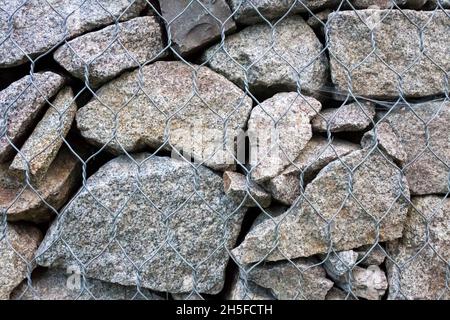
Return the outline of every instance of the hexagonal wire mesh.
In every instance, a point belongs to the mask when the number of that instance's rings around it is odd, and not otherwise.
[[[449,299],[450,219],[449,189],[450,113],[448,72],[450,67],[450,4],[444,0],[345,0],[201,0],[159,1],[131,0],[0,0],[0,46],[1,168],[0,299],[445,299]]]

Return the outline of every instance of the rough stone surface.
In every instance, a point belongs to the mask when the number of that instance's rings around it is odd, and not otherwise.
[[[196,82],[198,95],[193,97],[194,91],[193,70],[183,62],[156,62],[141,69],[143,79],[139,80],[139,71],[127,73],[103,86],[97,93],[98,97],[79,110],[76,117],[78,128],[86,139],[99,146],[107,144],[109,149],[117,154],[141,150],[146,146],[157,148],[161,147],[165,141],[165,127],[169,129],[169,142],[176,148],[194,156],[197,161],[201,160],[215,169],[228,169],[234,166],[234,139],[245,125],[253,103],[240,89],[223,77],[204,67],[198,67]],[[117,124],[114,119],[114,113],[118,113]],[[165,149],[170,149],[170,145],[164,144]],[[224,139],[225,129],[228,135]],[[164,74],[164,77],[155,76]],[[227,148],[223,149],[224,142]],[[117,131],[114,137],[115,127]]]
[[[115,77],[127,69],[133,68],[152,60],[165,57],[168,51],[163,51],[164,46],[162,38],[161,28],[155,17],[150,16],[136,18],[116,25],[112,25],[100,30],[83,35],[72,40],[57,50],[54,55],[54,59],[74,76],[84,81],[86,76],[85,69],[87,66],[89,79],[89,84],[95,87]]]
[[[304,196],[309,201],[303,201],[292,207],[284,214],[256,225],[246,236],[244,241],[236,248],[232,252],[240,263],[250,263],[259,261],[264,258],[270,261],[290,258],[305,257],[320,253],[326,253],[331,244],[336,251],[347,250],[378,241],[392,240],[401,237],[408,204],[409,192],[406,180],[383,156],[376,152],[369,154],[362,149],[351,153],[327,165],[312,182],[307,185]],[[349,190],[350,174],[347,168],[353,169],[351,196]],[[327,225],[324,220],[333,220],[328,233]],[[377,229],[377,218],[381,220]],[[327,241],[329,235],[333,244]]]
[[[20,0],[0,0],[0,39],[6,40],[0,44],[0,68],[18,65],[28,61],[25,53],[33,58],[42,53],[49,51],[55,46],[63,41],[97,28],[113,23],[116,19],[125,20],[138,16],[147,3],[143,0],[56,0],[50,1],[31,0],[24,2]],[[8,19],[13,13],[11,35],[9,32]]]
[[[354,300],[352,295],[347,293],[336,287],[332,287],[328,292],[326,297],[325,300]]]
[[[226,171],[223,176],[224,182],[224,189],[226,194],[240,203],[244,200],[244,205],[250,207],[260,206],[264,208],[268,207],[271,203],[271,195],[261,187],[252,181],[250,180],[247,188],[247,179],[245,175],[235,172],[230,171]]]
[[[446,86],[444,79],[444,70],[450,70],[450,56],[448,52],[448,44],[450,40],[450,26],[448,22],[449,12],[438,11],[434,12],[409,10],[370,10],[359,10],[357,15],[353,10],[336,12],[330,14],[328,21],[329,47],[331,62],[332,80],[340,91],[347,91],[349,87],[347,76],[344,66],[348,68],[355,68],[351,73],[353,94],[358,95],[385,98],[391,98],[399,96],[398,83],[398,77],[390,68],[403,75],[402,90],[405,97],[421,97],[430,95],[443,94]],[[373,29],[378,57],[373,53],[366,59],[373,49],[371,44],[369,27]],[[423,49],[426,55],[420,53],[421,49],[419,42],[419,30],[411,21],[422,28],[426,24],[423,34]]]
[[[285,204],[290,205],[300,196],[300,176],[303,171],[303,178],[305,183],[312,180],[317,173],[325,166],[329,163],[351,152],[359,149],[359,146],[353,143],[338,139],[334,139],[331,143],[326,139],[322,137],[313,137],[307,144],[295,161],[290,165],[280,174],[270,180],[267,184],[267,188],[271,193],[273,198]]]
[[[247,283],[244,279],[244,276],[237,272],[234,276],[231,285],[230,289],[226,296],[226,300],[275,300],[274,296],[270,292],[268,289],[262,287],[247,279]]]
[[[23,220],[37,222],[47,221],[54,216],[55,210],[59,210],[66,202],[77,185],[80,178],[81,170],[80,162],[67,148],[63,148],[58,154],[44,177],[39,182],[30,182],[31,187],[24,183],[8,170],[9,164],[7,163],[0,165],[0,210],[6,210],[8,220],[11,221]],[[16,199],[19,193],[20,197]]]
[[[265,95],[282,91],[296,91],[298,81],[303,92],[313,94],[325,84],[327,80],[328,63],[324,54],[320,54],[324,48],[312,30],[300,16],[294,16],[283,19],[276,27],[274,36],[272,38],[272,29],[266,24],[260,24],[248,27],[237,33],[227,37],[224,42],[224,48],[219,44],[208,49],[203,55],[202,60],[207,62],[209,66],[243,88],[247,81],[251,91],[257,94]]]
[[[42,238],[42,234],[37,228],[24,225],[17,225],[6,223],[6,233],[3,233],[3,227],[0,236],[0,300],[9,299],[10,294],[16,286],[20,284],[31,272],[35,265],[33,260],[35,252],[37,249]]]
[[[309,97],[301,96],[294,92],[288,93],[279,93],[261,103],[252,110],[250,118],[248,122],[248,132],[250,143],[250,164],[252,165],[251,178],[258,183],[266,181],[276,176],[280,173],[297,158],[312,136],[312,131],[310,121],[321,109],[321,103],[313,98]]]
[[[214,294],[220,292],[224,284],[225,268],[229,258],[226,248],[232,247],[237,239],[245,209],[235,210],[238,205],[224,194],[222,178],[205,167],[198,167],[197,176],[189,163],[165,157],[153,157],[149,158],[150,154],[139,154],[134,157],[140,168],[126,156],[119,157],[107,163],[88,179],[86,185],[65,209],[60,219],[54,222],[38,251],[37,261],[41,266],[64,267],[76,264],[73,254],[84,264],[91,262],[85,269],[88,277],[123,285],[135,285],[137,275],[135,266],[139,266],[140,283],[142,287],[164,292],[178,293],[189,292],[195,289],[199,292]],[[59,238],[63,233],[66,245]],[[190,266],[196,266],[195,273]],[[67,249],[67,245],[71,247],[71,253]],[[183,261],[182,256],[190,265]]]
[[[32,78],[27,76],[13,83],[0,92],[0,162],[4,162],[10,160],[14,150],[7,138],[8,137],[14,145],[18,148],[28,132],[32,130],[31,126],[47,101],[56,94],[65,81],[62,77],[52,72],[47,72],[43,73],[34,73]],[[4,131],[6,135],[2,135]]]
[[[375,115],[375,106],[371,103],[361,103],[355,102],[336,108],[331,108],[323,110],[316,116],[314,118],[312,122],[313,130],[320,132],[327,132],[329,128],[330,132],[356,131],[361,131],[367,128],[372,122]]]
[[[72,91],[70,87],[66,87],[60,91],[43,117],[20,150],[20,154],[18,153],[10,166],[10,170],[15,171],[23,178],[26,171],[28,167],[30,175],[38,179],[42,178],[48,170],[59,151],[65,137],[70,129],[76,114],[77,108]]]
[[[355,253],[356,251],[358,255],[358,265],[366,267],[370,265],[375,265],[379,266],[380,265],[385,261],[386,257],[385,251],[381,248],[380,244],[379,244],[375,246],[371,245],[366,245],[361,247],[357,249],[355,249]]]
[[[333,278],[339,277],[349,272],[355,265],[358,259],[358,253],[352,250],[346,250],[348,251],[332,252],[328,255],[321,255],[320,257],[323,262],[324,260],[323,266],[328,274]]]
[[[323,30],[324,25],[328,19],[328,15],[333,11],[330,9],[325,9],[325,10],[315,13],[307,19],[307,23],[311,28],[316,29]]]
[[[315,260],[299,258],[293,261],[282,261],[274,263],[263,264],[257,266],[249,272],[249,279],[261,287],[268,288],[277,299],[282,300],[324,300],[327,293],[333,286],[333,282],[327,279],[324,269],[320,266],[315,266]]]
[[[386,9],[391,8],[396,9],[393,3],[394,2],[402,8],[406,8],[419,9],[423,7],[427,2],[433,0],[394,0],[396,1],[388,0],[350,0],[353,6],[358,9],[364,9],[368,8],[371,9]]]
[[[176,51],[182,55],[188,54],[196,51],[215,40],[220,39],[222,32],[227,33],[232,31],[236,28],[230,8],[225,0],[218,0],[214,1],[204,0],[200,0],[201,4],[187,0],[165,0],[160,2],[162,15],[166,23],[170,23],[170,35],[172,42],[172,46]],[[203,5],[208,9],[206,10],[201,6]]]
[[[413,206],[409,210],[402,239],[388,243],[387,248],[388,254],[393,261],[387,258],[386,262],[389,282],[389,294],[388,299],[411,299],[415,300],[422,299],[450,299],[450,294],[446,284],[446,277],[448,277],[448,262],[450,258],[450,199],[437,196],[412,197]]]
[[[436,101],[414,105],[400,107],[386,115],[383,121],[388,122],[400,141],[403,149],[406,153],[406,159],[404,171],[412,194],[416,195],[435,194],[446,194],[449,190],[448,185],[450,157],[450,102]],[[427,141],[426,126],[429,132],[429,144]]]

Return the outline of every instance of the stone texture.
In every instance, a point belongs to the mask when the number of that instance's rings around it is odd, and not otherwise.
[[[66,87],[60,91],[43,117],[20,150],[20,154],[18,153],[10,166],[10,170],[15,171],[22,177],[25,177],[25,172],[29,166],[29,174],[39,181],[47,172],[53,161],[56,157],[59,150],[64,141],[63,140],[69,131],[74,120],[77,108],[71,87]]]
[[[335,12],[329,15],[328,23],[329,45],[331,64],[332,80],[340,92],[349,90],[348,78],[344,66],[355,69],[351,72],[352,86],[351,91],[355,95],[385,98],[392,98],[400,95],[398,88],[398,77],[390,68],[403,75],[402,90],[405,97],[421,97],[431,95],[443,94],[445,90],[444,70],[450,70],[450,56],[448,52],[448,44],[450,40],[450,26],[448,22],[448,12],[438,11],[434,12],[407,10],[374,10],[347,11]],[[423,32],[423,44],[425,55],[420,53],[419,30],[411,21],[421,28],[426,25]],[[369,28],[373,29],[378,58],[372,51]]]
[[[7,138],[8,137],[14,145],[18,148],[27,134],[32,130],[31,126],[33,125],[45,104],[51,97],[55,95],[64,83],[64,79],[60,76],[51,72],[34,73],[33,78],[27,76],[13,83],[0,92],[0,162],[8,161],[14,153],[14,149],[11,145]]]
[[[328,292],[326,297],[325,300],[354,300],[352,295],[347,293],[336,287],[332,287]]]
[[[275,300],[275,299],[268,289],[262,287],[247,279],[247,281],[244,280],[244,276],[242,272],[237,272],[234,276],[229,291],[226,295],[226,300]]]
[[[259,261],[264,258],[270,261],[289,258],[304,257],[327,252],[331,244],[336,251],[347,250],[378,241],[392,240],[401,237],[409,199],[409,193],[406,180],[383,156],[376,152],[369,154],[362,149],[351,153],[327,165],[305,189],[304,200],[297,205],[292,207],[284,214],[256,225],[246,236],[243,242],[236,248],[232,252],[238,261],[242,263],[250,263]],[[328,232],[327,223],[329,219],[333,221]],[[377,218],[381,220],[377,229]],[[328,236],[333,243],[328,242]],[[353,171],[352,178],[349,170]]]
[[[375,265],[379,266],[379,265],[383,264],[386,258],[386,255],[380,244],[379,244],[375,246],[371,245],[366,245],[361,247],[357,249],[355,249],[355,253],[356,251],[358,255],[358,265],[366,267],[370,265]]]
[[[155,17],[150,16],[136,18],[116,25],[112,25],[100,30],[83,35],[72,40],[58,49],[54,55],[54,59],[74,76],[84,81],[86,76],[85,71],[87,67],[89,79],[89,84],[96,87],[105,82],[114,78],[125,70],[137,67],[155,59],[163,58],[167,55],[167,51],[163,51],[164,47],[161,28]]]
[[[262,264],[257,266],[249,272],[249,279],[258,285],[269,289],[276,298],[280,300],[324,300],[327,293],[333,286],[333,282],[327,279],[324,269],[320,266],[315,266],[316,261],[309,259],[304,259],[300,258],[293,261],[282,261],[274,263]]]
[[[165,157],[153,157],[149,158],[150,154],[138,154],[133,157],[140,168],[127,156],[121,156],[107,163],[88,179],[86,185],[65,208],[62,216],[51,227],[38,251],[37,261],[41,266],[62,267],[91,262],[86,268],[86,276],[104,281],[125,285],[135,285],[137,273],[136,266],[139,266],[140,283],[142,287],[170,293],[182,293],[196,290],[200,293],[218,294],[223,287],[226,265],[230,257],[226,250],[233,246],[237,238],[245,210],[234,210],[238,205],[224,194],[222,178],[203,166],[194,171],[189,163]],[[64,235],[65,245],[60,239],[60,235]],[[182,257],[190,264],[183,262]]]
[[[235,199],[239,203],[244,201],[243,205],[250,207],[255,207],[259,205],[264,208],[270,206],[271,202],[271,195],[261,187],[252,181],[250,180],[247,188],[247,179],[245,175],[235,172],[230,171],[226,171],[223,176],[224,182],[224,188],[225,192],[229,197]]]
[[[314,118],[312,122],[313,130],[320,132],[327,132],[328,128],[332,132],[341,132],[346,131],[350,132],[357,131],[361,131],[367,128],[372,122],[375,115],[375,106],[371,103],[361,103],[355,102],[336,108],[331,108],[323,110],[316,116]]]
[[[4,228],[1,229],[0,240],[0,300],[9,299],[10,294],[16,286],[20,284],[31,272],[35,265],[33,260],[35,252],[37,249],[42,238],[42,235],[38,229],[34,227],[25,225],[17,225],[6,223],[6,233]]]
[[[193,69],[181,62],[158,62],[141,68],[142,80],[138,71],[127,73],[103,86],[97,93],[98,97],[79,110],[76,117],[78,128],[87,140],[99,146],[108,145],[109,150],[117,154],[141,150],[147,146],[155,149],[161,147],[167,138],[172,146],[194,156],[197,161],[201,160],[213,168],[226,170],[234,166],[233,152],[234,148],[234,139],[245,126],[252,106],[251,99],[245,96],[241,90],[223,77],[204,67],[199,67],[196,76],[197,95],[193,97],[194,91]],[[114,112],[118,115],[116,124],[114,117]],[[164,144],[165,149],[170,149],[170,145]],[[165,135],[166,125],[169,132]],[[227,133],[226,139],[224,135],[225,128]],[[227,148],[223,150],[224,142]],[[117,131],[114,137],[115,126]]]
[[[37,0],[31,0],[24,2],[20,0],[0,0],[0,7],[4,10],[0,11],[0,39],[6,39],[0,45],[0,68],[22,64],[28,61],[25,53],[33,58],[42,53],[49,51],[64,40],[70,39],[94,29],[111,24],[117,20],[126,20],[138,16],[147,3],[143,0],[54,0],[50,2]],[[13,13],[11,34],[9,30],[8,19]]]
[[[307,23],[311,28],[316,29],[323,31],[324,27],[325,24],[328,19],[328,15],[333,11],[330,9],[325,9],[325,10],[315,13],[307,19]]]
[[[294,92],[287,93],[279,93],[261,103],[252,110],[248,124],[248,132],[250,144],[250,163],[252,167],[250,174],[252,179],[258,183],[266,181],[276,176],[280,173],[297,158],[312,136],[312,131],[310,121],[321,109],[321,103],[313,98],[309,97],[301,96]]]
[[[353,143],[338,139],[334,139],[331,143],[325,138],[319,136],[312,138],[291,165],[288,166],[282,173],[268,181],[267,188],[271,193],[273,198],[284,204],[291,205],[300,195],[300,175],[303,173],[304,184],[312,180],[317,173],[325,166],[329,163],[351,152],[359,149],[359,146]]]
[[[400,141],[403,149],[406,153],[406,159],[404,171],[412,194],[418,195],[431,194],[446,194],[449,190],[448,184],[450,157],[450,125],[450,102],[436,101],[409,106],[401,106],[392,111],[383,118],[383,121],[388,122]],[[427,127],[429,134],[429,140],[427,144]]]
[[[412,197],[412,206],[409,210],[402,239],[388,243],[387,252],[390,258],[386,260],[389,283],[389,294],[388,299],[411,299],[415,300],[428,299],[450,299],[450,294],[445,282],[448,277],[448,264],[450,257],[450,199],[432,195],[434,196]]]
[[[367,8],[372,9],[386,9],[390,8],[397,9],[394,5],[392,0],[350,0],[353,6],[358,9],[365,9]],[[427,2],[433,0],[396,0],[394,1],[399,7],[404,8],[419,9],[423,7]]]
[[[283,19],[276,27],[273,37],[271,28],[266,24],[260,24],[248,27],[235,34],[228,36],[225,40],[222,49],[222,44],[218,44],[205,51],[202,58],[212,69],[224,75],[242,88],[246,87],[246,82],[252,92],[266,96],[282,91],[297,91],[297,81],[305,93],[314,94],[327,82],[327,75],[328,63],[324,54],[320,54],[324,48],[312,30],[300,16],[294,16]]]
[[[170,24],[170,37],[172,41],[172,46],[179,54],[184,55],[195,52],[214,41],[220,39],[222,33],[228,33],[234,31],[236,27],[233,19],[231,10],[225,0],[218,0],[214,1],[204,0],[200,0],[201,4],[196,1],[184,0],[165,0],[160,2],[162,16],[165,20],[166,24]]]
[[[0,164],[0,210],[6,210],[8,221],[24,220],[38,223],[50,220],[54,215],[55,211],[60,209],[66,202],[74,190],[80,178],[81,172],[80,162],[67,148],[63,148],[58,154],[45,175],[39,182],[31,182],[27,185],[19,179],[8,170],[9,163]]]
[[[346,250],[348,251],[331,252],[327,255],[320,255],[320,259],[324,262],[323,266],[327,273],[333,278],[337,278],[349,272],[354,267],[358,260],[358,253],[352,250]]]

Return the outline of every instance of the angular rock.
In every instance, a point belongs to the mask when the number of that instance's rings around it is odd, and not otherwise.
[[[230,171],[226,171],[223,176],[224,182],[224,189],[226,194],[231,198],[236,199],[236,201],[240,203],[244,200],[244,205],[250,207],[260,206],[264,208],[270,206],[271,202],[271,195],[261,187],[252,181],[249,181],[247,188],[247,180],[246,176],[239,173]]]
[[[327,293],[333,286],[333,282],[327,279],[324,269],[320,266],[315,266],[315,262],[310,259],[303,259],[301,258],[293,261],[283,261],[267,264],[262,264],[257,266],[249,272],[249,279],[258,285],[265,288],[269,289],[278,300],[324,300]]]
[[[268,289],[259,286],[253,282],[249,280],[245,281],[243,275],[241,277],[241,273],[235,273],[230,289],[226,296],[226,300],[275,300],[275,299]]]
[[[395,72],[402,75],[402,95],[406,97],[421,97],[431,95],[444,94],[446,86],[444,70],[450,70],[450,56],[447,51],[450,40],[450,26],[448,22],[449,12],[438,11],[434,12],[409,10],[369,10],[341,11],[330,14],[328,21],[328,30],[332,80],[339,91],[346,91],[351,90],[354,95],[375,97],[385,99],[400,96],[398,76]],[[376,54],[372,51],[371,30],[373,31],[376,48]],[[419,41],[419,28],[423,28],[423,49]],[[354,69],[351,73],[351,89],[346,69]]]
[[[350,0],[353,6],[358,9],[367,9],[365,8],[374,9],[386,9],[390,8],[397,9],[394,5],[392,0]],[[403,8],[405,7],[407,8],[418,9],[422,8],[426,2],[432,0],[395,0],[394,2],[399,6]]]
[[[6,232],[2,227],[0,235],[0,300],[9,299],[10,294],[16,286],[20,284],[32,271],[35,266],[34,255],[42,238],[41,232],[35,227],[24,225],[17,225],[6,223]]]
[[[332,132],[340,132],[347,131],[351,132],[356,131],[361,131],[367,128],[372,122],[375,115],[375,106],[371,103],[359,103],[355,102],[336,108],[331,108],[323,110],[316,116],[314,118],[312,122],[313,130],[320,132],[327,132],[328,128]]]
[[[404,170],[412,195],[437,194],[446,194],[449,190],[448,180],[449,176],[450,152],[450,125],[450,102],[436,101],[408,106],[402,106],[384,115],[382,121],[387,122],[400,140],[401,146],[406,153],[406,160],[404,166]],[[427,142],[427,129],[429,137]]]
[[[336,287],[332,287],[328,292],[326,297],[325,300],[354,300],[352,295],[347,293]]]
[[[248,124],[248,132],[250,144],[250,164],[252,165],[251,178],[258,183],[266,181],[276,176],[280,173],[297,158],[312,136],[312,131],[310,121],[321,109],[321,103],[313,98],[298,95],[295,91],[287,93],[279,93],[261,103],[252,110]]]
[[[96,87],[105,82],[114,78],[125,70],[137,67],[155,59],[163,58],[167,55],[167,51],[163,51],[164,47],[161,28],[155,17],[151,16],[143,16],[116,25],[112,25],[98,31],[85,34],[70,41],[58,49],[54,55],[54,59],[62,66],[74,76],[84,81],[86,76],[85,68],[88,70],[89,84]]]
[[[195,91],[193,70],[187,65],[181,62],[156,62],[137,71],[127,73],[103,86],[97,93],[98,97],[79,110],[76,117],[78,128],[87,140],[99,146],[107,145],[110,150],[117,154],[141,150],[146,146],[157,148],[163,146],[170,151],[170,146],[165,143],[166,139],[177,149],[194,156],[196,160],[203,161],[214,169],[226,170],[234,166],[233,152],[234,148],[234,139],[244,128],[252,106],[252,101],[237,87],[223,77],[205,67],[197,67]],[[113,115],[117,113],[117,124]],[[118,130],[114,136],[115,126]],[[224,130],[228,135],[224,138]],[[164,133],[167,127],[169,133]],[[228,148],[223,148],[224,143]]]
[[[347,250],[378,241],[386,241],[401,237],[409,199],[409,191],[405,177],[381,155],[375,152],[369,154],[364,150],[358,150],[332,162],[322,169],[316,178],[306,186],[304,196],[297,206],[293,206],[284,214],[256,225],[246,236],[244,241],[231,252],[239,262],[245,264],[259,261],[264,258],[269,261],[273,261],[289,258],[304,257],[327,252],[331,245],[335,251]],[[332,220],[329,230],[326,222]],[[354,172],[350,177],[350,170]]]
[[[333,11],[330,9],[326,9],[324,10],[316,13],[308,18],[306,22],[311,28],[316,29],[323,30],[324,25],[328,19],[328,15]]]
[[[388,243],[387,250],[389,257],[386,261],[389,284],[389,294],[388,299],[392,300],[399,299],[427,300],[444,299],[450,299],[450,294],[448,288],[448,262],[450,258],[450,199],[432,195],[434,196],[412,197],[412,205],[408,214],[402,239]]]
[[[62,148],[52,163],[44,177],[39,182],[30,182],[30,186],[21,181],[8,170],[9,164],[0,164],[0,211],[6,210],[8,221],[16,221],[21,220],[30,221],[38,223],[50,220],[54,215],[56,210],[58,210],[65,204],[77,185],[80,178],[81,170],[80,162],[71,152],[68,148]]]
[[[379,266],[380,265],[385,261],[386,257],[386,255],[380,244],[376,246],[370,245],[366,245],[354,250],[358,255],[358,265],[366,267],[370,265],[375,265]]]
[[[222,33],[228,33],[232,31],[236,28],[230,8],[225,0],[220,0],[212,1],[202,0],[193,2],[188,0],[166,0],[160,1],[161,11],[163,17],[170,28],[170,37],[172,41],[172,46],[179,54],[184,55],[197,51],[206,45],[216,40],[220,39]]]
[[[272,38],[272,29],[266,24],[260,24],[248,27],[237,33],[229,36],[224,40],[224,45],[218,44],[205,51],[202,58],[212,69],[222,74],[242,88],[248,84],[250,90],[254,93],[266,96],[283,91],[294,91],[298,90],[297,81],[300,85],[300,89],[306,93],[312,95],[326,83],[327,77],[328,62],[324,54],[322,45],[312,30],[300,16],[294,16],[283,19],[275,28],[274,36]]]
[[[64,83],[64,79],[60,76],[51,72],[45,72],[43,73],[34,73],[33,78],[27,76],[13,83],[0,92],[0,162],[4,162],[9,160],[14,152],[14,149],[11,144],[12,143],[18,148],[27,134],[32,130],[32,126],[39,115],[43,107],[50,98],[55,95]],[[7,136],[12,142],[8,142]]]
[[[33,58],[44,52],[48,52],[63,41],[67,40],[97,28],[114,23],[117,20],[123,21],[138,16],[145,6],[147,1],[141,0],[54,0],[50,3],[46,1],[32,0],[24,2],[20,0],[1,0],[0,5],[0,39],[5,40],[0,43],[0,68],[15,66],[28,61],[27,54]],[[12,15],[12,30],[9,30],[8,20]]]
[[[139,154],[134,156],[135,163],[127,156],[121,156],[107,163],[88,179],[86,185],[65,208],[62,215],[51,227],[37,253],[37,261],[41,266],[62,267],[77,265],[78,261],[85,266],[86,276],[104,281],[125,285],[136,285],[137,274],[142,287],[170,293],[198,292],[215,294],[222,290],[224,282],[225,270],[229,257],[227,250],[233,246],[239,233],[245,209],[234,210],[239,205],[224,194],[222,178],[206,168],[201,166],[195,171],[189,163],[169,158]],[[61,242],[60,234],[64,234],[65,243]],[[139,266],[139,274],[135,266]]]
[[[20,154],[18,153],[10,166],[10,170],[17,171],[19,176],[24,177],[28,167],[30,175],[38,180],[43,177],[51,165],[64,141],[63,140],[69,131],[74,120],[77,108],[71,87],[66,87],[60,91],[43,117],[20,150]]]
[[[322,137],[313,137],[307,144],[298,157],[294,160],[293,164],[289,165],[282,173],[268,181],[267,188],[271,193],[273,198],[285,204],[289,205],[293,204],[300,195],[300,176],[303,172],[303,178],[305,183],[313,179],[314,175],[318,173],[321,169],[329,163],[351,152],[359,149],[359,146],[353,143],[338,139],[334,139],[331,143],[326,139]]]
[[[337,278],[349,272],[354,267],[358,260],[358,253],[352,250],[347,250],[349,251],[332,252],[328,255],[321,255],[320,257],[323,262],[324,260],[323,266],[327,273],[333,278]]]

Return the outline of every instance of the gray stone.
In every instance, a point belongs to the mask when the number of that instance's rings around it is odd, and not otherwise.
[[[252,181],[250,180],[247,185],[247,179],[245,175],[235,172],[230,171],[226,171],[223,176],[224,182],[224,188],[225,192],[230,198],[234,198],[239,203],[244,202],[243,206],[254,207],[260,206],[264,208],[270,206],[271,202],[271,195],[261,187]]]
[[[197,95],[193,96],[195,92],[193,70],[187,65],[181,62],[156,62],[133,72],[127,73],[103,86],[97,93],[98,97],[79,110],[76,117],[78,128],[87,140],[99,146],[107,145],[109,150],[117,154],[138,151],[147,146],[157,149],[164,145],[164,149],[171,150],[165,139],[177,149],[189,154],[199,161],[203,161],[214,169],[226,170],[234,167],[233,151],[235,148],[234,139],[244,128],[252,106],[252,101],[235,85],[206,67],[197,67],[196,80]],[[117,114],[117,123],[113,114]],[[224,138],[224,130],[228,135]]]
[[[351,153],[327,165],[312,182],[307,185],[304,195],[298,205],[293,206],[284,214],[273,219],[269,219],[257,225],[249,231],[244,240],[232,253],[239,262],[247,264],[265,259],[271,261],[283,259],[309,256],[319,253],[326,253],[331,245],[335,251],[343,251],[379,241],[393,240],[402,236],[403,225],[408,207],[409,193],[406,180],[396,168],[380,154],[376,152],[369,154],[363,149]],[[328,227],[326,221],[333,221]],[[350,170],[354,171],[351,178]]]
[[[52,163],[56,157],[59,150],[64,141],[64,139],[71,127],[77,111],[77,106],[72,91],[70,87],[66,87],[60,91],[43,117],[16,156],[10,166],[10,170],[17,172],[19,176],[25,177],[25,172],[29,167],[29,174],[37,180],[40,180],[47,172]]]
[[[56,46],[64,41],[100,27],[111,24],[118,20],[123,21],[138,16],[146,4],[145,0],[54,0],[50,2],[37,0],[29,0],[25,2],[21,0],[0,0],[0,39],[5,39],[0,45],[0,68],[18,65],[28,61],[26,54],[33,58],[37,57],[42,53],[49,52]],[[9,29],[8,20],[12,15],[12,30]]]
[[[202,58],[212,69],[224,75],[243,89],[248,84],[250,90],[257,94],[267,95],[282,91],[296,91],[299,83],[301,90],[310,95],[315,94],[327,81],[327,75],[328,63],[324,53],[320,53],[324,48],[313,31],[299,15],[283,19],[276,27],[272,37],[272,30],[268,24],[260,24],[248,27],[235,34],[229,36],[225,39],[224,44],[218,44],[205,51]]]
[[[0,240],[0,300],[4,300],[9,299],[10,294],[16,286],[20,284],[22,280],[29,276],[35,266],[34,255],[42,238],[41,232],[36,228],[31,226],[10,224],[6,223],[6,230],[1,227]]]
[[[334,139],[330,142],[326,139],[322,137],[313,137],[307,144],[295,161],[290,165],[280,174],[270,180],[267,184],[267,188],[271,193],[273,198],[284,204],[291,205],[301,195],[300,188],[301,183],[300,176],[303,173],[304,184],[312,180],[317,173],[325,166],[329,163],[351,152],[359,149],[359,146],[353,143],[338,139]]]
[[[155,17],[150,16],[136,18],[116,25],[112,25],[100,30],[83,35],[72,40],[58,49],[54,55],[54,59],[62,66],[74,76],[84,81],[87,74],[88,76],[89,84],[96,87],[105,82],[114,78],[125,70],[137,67],[153,60],[165,57],[168,51],[163,51],[164,47],[162,36],[161,28]],[[85,72],[86,68],[88,73]]]
[[[223,193],[223,179],[204,166],[194,170],[189,163],[165,157],[152,157],[148,154],[137,154],[133,161],[127,156],[121,156],[107,163],[88,179],[85,186],[65,208],[61,216],[51,227],[38,251],[37,262],[46,267],[66,267],[83,263],[86,276],[104,281],[125,285],[135,285],[138,274],[142,287],[170,293],[198,292],[214,294],[220,292],[224,284],[225,268],[229,259],[227,251],[234,245],[238,235],[245,210],[234,210],[239,206]],[[62,234],[65,242],[60,241]]]
[[[47,221],[54,217],[55,211],[60,209],[67,201],[79,181],[81,172],[81,166],[79,161],[71,152],[68,148],[62,148],[49,168],[46,174],[40,181],[36,182],[30,181],[29,185],[24,183],[8,170],[9,163],[0,164],[0,210],[6,210],[8,221],[24,220],[38,223]]]
[[[249,280],[245,281],[245,277],[242,271],[240,272],[236,272],[233,278],[229,291],[226,295],[226,300],[275,300],[275,299],[268,289],[262,287]]]
[[[330,9],[325,9],[325,10],[315,13],[306,20],[307,24],[312,28],[316,30],[318,29],[319,30],[323,31],[325,24],[328,19],[328,15],[333,11]]]
[[[347,250],[349,251],[331,252],[327,255],[320,255],[320,258],[323,262],[323,266],[329,276],[334,279],[346,274],[354,267],[357,262],[358,258],[358,253],[352,250]]]
[[[421,300],[450,299],[450,294],[448,288],[448,263],[450,259],[450,199],[432,195],[433,196],[412,197],[412,205],[408,213],[403,238],[396,241],[388,242],[387,247],[388,258],[386,261],[389,284],[389,293],[388,300],[403,299]]]
[[[252,179],[258,183],[266,181],[278,175],[290,164],[297,158],[312,136],[311,120],[321,109],[321,103],[313,98],[299,95],[295,92],[279,93],[261,103],[252,110],[248,124],[248,132],[250,144],[250,163],[252,167],[250,174]]]
[[[354,300],[353,296],[351,294],[347,293],[336,287],[332,287],[328,292],[326,297],[325,300]]]
[[[450,102],[436,101],[408,106],[401,106],[383,116],[383,121],[388,123],[401,142],[401,146],[406,153],[406,160],[404,166],[404,170],[412,195],[437,194],[446,194],[449,190],[449,186],[448,181],[449,177],[450,151]],[[429,138],[427,142],[427,131],[428,130]]]
[[[356,131],[361,131],[367,128],[373,121],[375,114],[375,107],[373,103],[362,102],[364,103],[355,102],[336,108],[331,108],[323,110],[316,116],[314,118],[312,122],[313,130],[320,132],[327,132],[328,128],[332,132],[340,132],[347,131],[351,132]]]
[[[402,74],[402,92],[405,97],[421,97],[431,95],[443,94],[446,88],[445,71],[450,69],[450,56],[448,52],[448,44],[450,40],[450,26],[448,22],[449,12],[438,11],[434,12],[409,10],[369,10],[335,12],[329,15],[328,24],[328,30],[332,80],[339,91],[346,91],[351,90],[354,95],[376,97],[385,99],[399,96],[400,92],[398,88],[399,80],[395,72]],[[420,44],[418,27],[426,26],[423,31],[423,50]],[[371,29],[373,30],[376,47],[376,54],[372,52]],[[354,69],[351,73],[351,89],[349,84],[346,68]]]
[[[428,9],[443,8],[450,9],[450,0],[428,0],[426,4],[426,8]]]
[[[375,246],[373,245],[366,245],[361,247],[354,250],[358,255],[358,265],[366,267],[370,265],[376,265],[378,266],[384,263],[386,256],[384,249],[382,248],[380,244],[379,244]]]
[[[172,42],[172,46],[179,54],[184,55],[195,52],[214,41],[220,39],[222,33],[228,33],[234,31],[236,27],[233,19],[231,10],[225,0],[218,0],[214,1],[206,0],[195,1],[185,0],[166,0],[160,1],[161,11],[163,17],[167,25],[167,30]]]
[[[12,142],[18,149],[28,133],[32,130],[32,126],[36,120],[45,104],[57,93],[64,83],[64,79],[60,76],[52,72],[34,73],[33,77],[27,76],[13,83],[0,92],[0,162],[9,161],[15,151],[11,144]]]

